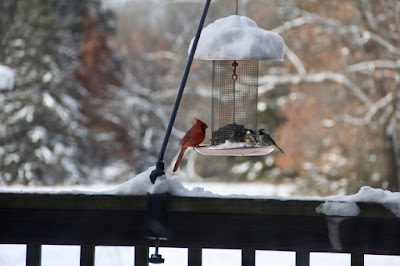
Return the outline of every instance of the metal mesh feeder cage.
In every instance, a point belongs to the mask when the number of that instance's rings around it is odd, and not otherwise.
[[[208,155],[224,155],[241,156],[264,155],[272,152],[273,148],[269,146],[253,145],[247,144],[245,140],[246,133],[250,131],[257,132],[258,75],[259,61],[271,60],[276,61],[282,61],[284,44],[283,40],[278,34],[258,28],[254,21],[244,16],[233,15],[216,21],[203,29],[194,58],[212,61],[212,94],[211,145],[202,145],[195,148],[198,152]]]
[[[212,134],[211,145],[217,145],[222,144],[227,141],[236,142],[245,142],[245,136],[248,129],[255,131],[257,127],[257,122],[256,118],[257,114],[258,78],[258,61],[252,61],[220,60],[218,61],[213,61],[212,94],[212,127],[211,125]]]

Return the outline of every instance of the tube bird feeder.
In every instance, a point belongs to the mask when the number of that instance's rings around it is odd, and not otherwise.
[[[243,156],[264,155],[272,152],[273,148],[269,146],[247,145],[245,141],[246,134],[249,130],[257,132],[258,75],[259,61],[283,61],[284,40],[276,33],[259,28],[255,22],[249,18],[244,16],[233,15],[228,17],[219,19],[204,28],[201,35],[194,58],[196,59],[212,61],[212,106],[211,129],[212,133],[210,145],[203,145],[194,148],[199,152],[208,155],[222,155]]]

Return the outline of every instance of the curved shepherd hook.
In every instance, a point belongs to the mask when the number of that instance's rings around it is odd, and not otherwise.
[[[175,120],[180,103],[189,73],[200,36],[204,23],[211,1],[212,0],[206,0],[206,3],[204,7],[203,11],[191,49],[187,62],[183,77],[180,86],[169,122],[164,138],[160,152],[158,158],[156,165],[156,169],[151,172],[150,176],[150,181],[154,184],[157,178],[157,177],[161,176],[165,174],[164,169],[164,155]]]

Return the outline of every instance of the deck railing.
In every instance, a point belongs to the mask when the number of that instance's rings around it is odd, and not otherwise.
[[[280,250],[296,252],[296,266],[309,266],[309,252],[338,252],[351,253],[351,266],[364,266],[364,254],[375,254],[396,255],[400,254],[400,220],[387,209],[377,203],[356,203],[361,211],[359,215],[336,220],[315,211],[324,202],[315,200],[283,200],[248,198],[243,199],[233,198],[213,198],[177,197],[169,196],[167,204],[166,224],[168,240],[160,242],[161,246],[170,247],[188,247],[188,266],[202,265],[202,248],[242,249],[242,265],[255,265],[255,250]],[[26,266],[37,266],[41,264],[41,245],[49,244],[56,245],[81,245],[81,266],[94,266],[95,246],[135,246],[135,266],[148,265],[149,247],[154,245],[154,241],[145,238],[147,196],[132,196],[110,195],[20,193],[0,193],[0,244],[27,244]],[[332,223],[336,221],[336,229],[332,231]],[[337,250],[339,241],[341,250]]]

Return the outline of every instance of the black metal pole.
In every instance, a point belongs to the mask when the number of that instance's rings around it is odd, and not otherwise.
[[[236,10],[235,14],[238,15],[238,0],[236,0]]]
[[[191,49],[187,62],[180,86],[169,122],[158,158],[157,164],[156,165],[156,169],[151,173],[150,178],[153,185],[158,176],[164,175],[164,156],[165,152],[171,133],[179,107],[189,73],[200,36],[204,23],[211,1],[212,0],[206,0],[206,1],[200,21],[197,30]]]

